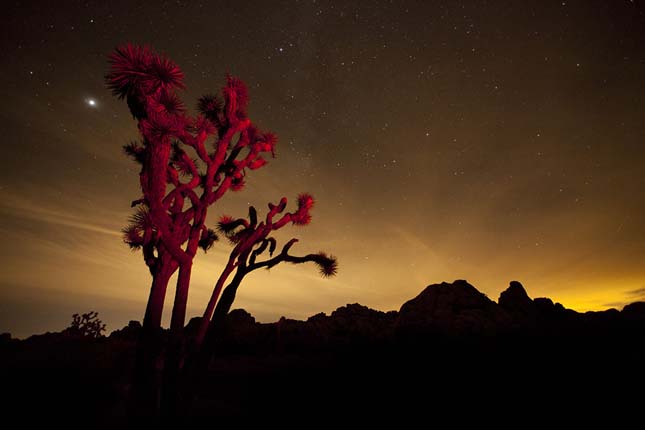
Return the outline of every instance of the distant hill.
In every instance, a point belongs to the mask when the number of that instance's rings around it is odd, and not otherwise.
[[[460,340],[497,336],[516,337],[524,335],[560,338],[568,336],[623,335],[633,330],[643,329],[645,322],[645,302],[638,302],[628,305],[621,311],[614,309],[598,312],[579,313],[564,307],[548,298],[531,299],[521,284],[515,280],[501,294],[497,304],[464,280],[458,280],[451,283],[434,284],[427,287],[416,297],[403,304],[399,311],[383,312],[371,309],[359,304],[348,304],[327,315],[320,313],[303,322],[284,318],[274,323],[257,323],[251,315],[242,309],[233,310],[229,315],[227,331],[224,341],[225,349],[238,348],[249,351],[268,351],[276,349],[318,349],[332,346],[361,345],[371,345],[390,342],[416,343],[421,348],[428,339],[431,343],[436,338]],[[199,318],[193,318],[186,329],[190,334],[197,325]]]

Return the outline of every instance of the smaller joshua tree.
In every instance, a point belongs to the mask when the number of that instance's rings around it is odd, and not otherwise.
[[[65,331],[65,333],[77,336],[95,338],[99,338],[106,329],[106,325],[98,318],[98,312],[91,311],[82,315],[76,314],[73,315],[71,325]]]
[[[323,252],[301,256],[292,256],[289,252],[298,239],[293,238],[284,245],[279,253],[274,256],[277,246],[277,240],[270,235],[290,223],[297,226],[308,225],[311,219],[310,212],[314,205],[314,198],[308,194],[300,194],[297,199],[298,205],[297,210],[281,215],[278,220],[274,219],[285,211],[287,204],[287,199],[283,197],[277,205],[269,203],[265,221],[258,222],[258,214],[253,206],[249,207],[248,219],[242,218],[235,219],[225,215],[219,221],[219,229],[235,247],[230,254],[228,262],[216,283],[213,293],[204,313],[195,341],[195,346],[208,357],[213,349],[221,323],[230,310],[235,298],[237,290],[246,275],[260,268],[271,268],[283,262],[297,264],[312,262],[318,265],[320,274],[325,277],[334,276],[337,272],[337,262],[336,258]],[[235,271],[233,278],[222,293],[222,288],[233,271]],[[263,260],[260,258],[267,253],[269,257]]]

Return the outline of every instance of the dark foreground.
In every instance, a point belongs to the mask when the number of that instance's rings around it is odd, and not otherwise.
[[[589,419],[590,415],[605,418],[640,413],[645,394],[645,303],[635,303],[622,310],[578,314],[546,299],[530,300],[519,283],[512,283],[495,304],[463,280],[450,284],[432,285],[396,312],[383,313],[358,305],[348,305],[327,316],[319,314],[306,321],[281,320],[271,324],[259,324],[242,309],[229,314],[226,333],[209,373],[205,375],[189,414],[196,416],[245,417],[277,419],[281,417],[307,416],[314,425],[317,420],[350,417],[378,418],[387,416],[420,417],[444,416],[456,408],[464,412],[453,416],[454,423],[475,418],[470,413],[513,415],[519,412],[543,416],[545,412]],[[46,416],[92,415],[99,417],[124,416],[139,324],[133,324],[104,338],[92,339],[52,333],[19,341],[4,337],[0,343],[0,367],[4,410],[13,414],[42,414]],[[195,321],[186,328],[189,337]]]

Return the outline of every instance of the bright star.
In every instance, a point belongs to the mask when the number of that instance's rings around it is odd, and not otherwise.
[[[95,100],[97,99],[89,98],[87,100],[86,98],[86,103],[89,107],[93,108],[97,108],[98,106],[98,102]]]

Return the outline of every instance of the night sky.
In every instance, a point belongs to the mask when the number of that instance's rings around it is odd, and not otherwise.
[[[547,296],[577,310],[603,309],[645,299],[645,3],[638,1],[453,1],[139,2],[15,1],[3,6],[1,75],[2,167],[0,171],[0,330],[19,336],[67,327],[72,313],[96,310],[111,331],[143,316],[151,278],[140,256],[122,243],[120,231],[130,213],[130,201],[139,197],[137,167],[121,153],[121,145],[137,138],[137,127],[124,102],[114,99],[104,85],[108,53],[123,42],[147,44],[176,61],[186,74],[185,102],[193,109],[200,94],[220,91],[227,71],[241,78],[250,86],[250,118],[261,128],[279,134],[278,155],[266,168],[249,173],[246,190],[229,194],[210,210],[211,221],[223,214],[243,216],[249,203],[265,211],[266,203],[307,191],[318,199],[310,227],[288,229],[282,237],[300,237],[294,252],[330,251],[339,258],[339,275],[321,280],[314,266],[282,266],[250,276],[241,288],[235,306],[247,309],[261,321],[276,321],[281,315],[299,319],[355,301],[382,310],[396,309],[430,283],[466,279],[495,300],[511,279],[521,281],[532,297]],[[188,316],[201,314],[230,247],[223,242],[196,258]]]

